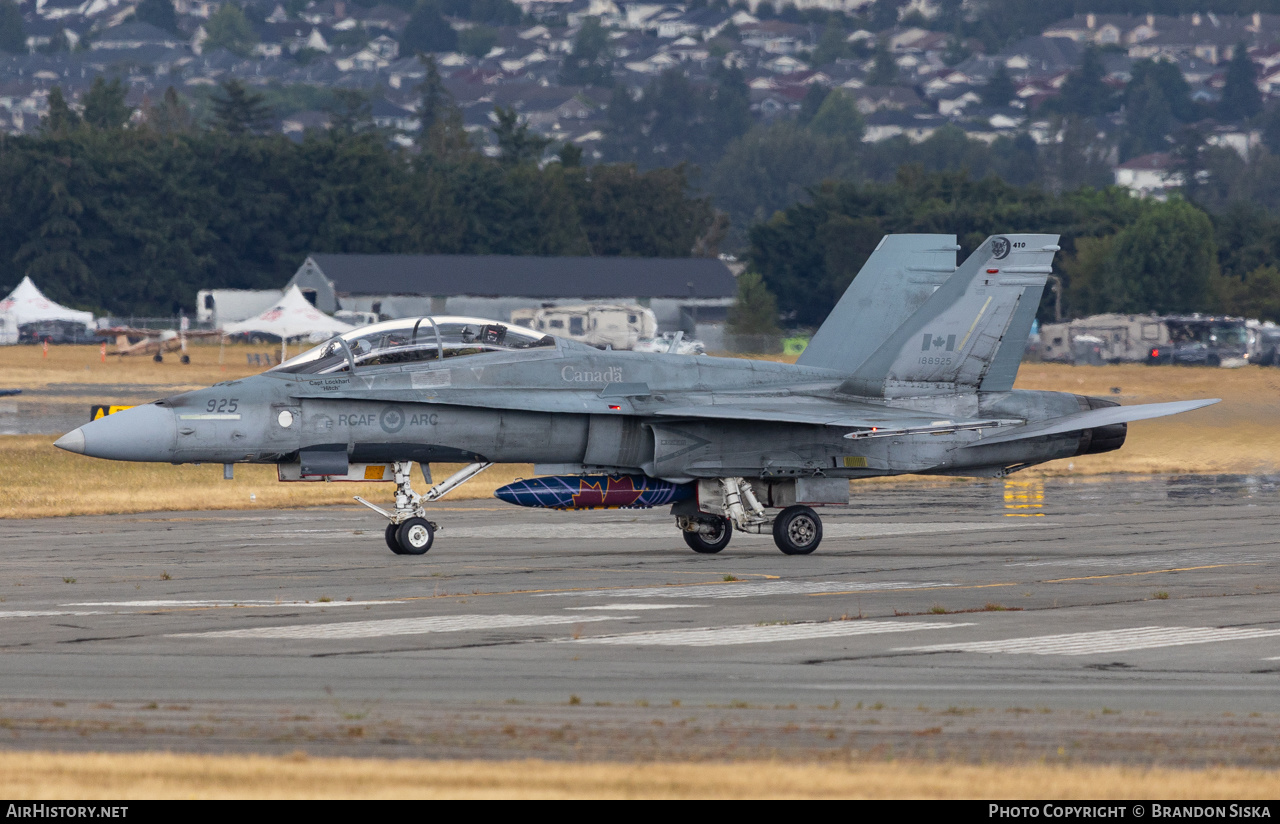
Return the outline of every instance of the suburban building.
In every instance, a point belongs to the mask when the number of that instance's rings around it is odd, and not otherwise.
[[[388,317],[440,314],[466,315],[508,320],[513,310],[598,302],[639,304],[652,309],[661,330],[680,330],[706,341],[710,350],[719,341],[727,311],[736,296],[736,279],[726,262],[712,258],[561,257],[481,255],[375,255],[310,254],[284,289],[296,285],[320,310],[331,313],[339,309],[373,312]]]

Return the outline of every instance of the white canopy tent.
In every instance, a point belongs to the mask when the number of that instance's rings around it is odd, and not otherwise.
[[[94,319],[91,312],[70,309],[46,298],[28,277],[24,277],[20,284],[0,303],[0,343],[8,344],[17,342],[20,326],[32,323],[58,321],[83,324],[86,328],[93,327]]]
[[[284,356],[284,343],[290,338],[306,337],[323,339],[349,331],[355,327],[324,314],[308,302],[297,285],[285,292],[278,302],[258,316],[242,321],[225,325],[222,330],[224,335],[251,333],[267,334],[280,337],[282,341],[282,360]]]

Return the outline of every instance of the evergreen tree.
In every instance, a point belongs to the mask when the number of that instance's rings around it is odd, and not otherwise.
[[[816,134],[844,139],[856,143],[862,139],[865,125],[854,98],[841,89],[834,89],[826,97],[822,105],[809,125],[809,129]]]
[[[473,147],[463,125],[462,114],[452,95],[444,86],[434,58],[427,54],[419,53],[419,58],[426,70],[424,81],[418,88],[421,101],[417,110],[420,126],[417,142],[422,151],[438,158],[459,158],[471,152]]]
[[[981,96],[983,104],[987,106],[1000,107],[1007,106],[1016,94],[1017,90],[1004,64],[999,64],[983,89]]]
[[[1104,81],[1105,73],[1097,48],[1091,45],[1085,49],[1080,66],[1069,74],[1061,89],[1061,93],[1055,103],[1058,110],[1065,114],[1087,117],[1103,114],[1114,110],[1118,102],[1111,90]]]
[[[498,31],[486,25],[478,24],[459,33],[457,47],[462,52],[478,59],[482,58],[491,51],[498,41]]]
[[[1167,150],[1169,146],[1169,136],[1173,126],[1173,112],[1156,77],[1148,75],[1138,88],[1129,87],[1126,92],[1125,126],[1120,145],[1120,157],[1122,161],[1145,154]]]
[[[252,92],[239,80],[231,79],[220,84],[221,94],[213,97],[214,127],[231,135],[255,134],[262,133],[270,127],[273,114],[262,93]]]
[[[161,134],[177,134],[193,132],[195,128],[195,121],[190,109],[182,100],[173,86],[168,86],[159,105],[148,105],[144,108],[143,119],[148,128]]]
[[[419,0],[413,11],[400,37],[400,48],[402,55],[423,52],[448,52],[456,49],[458,42],[458,35],[443,17],[435,0]]]
[[[733,335],[774,336],[779,335],[777,300],[769,290],[760,274],[752,270],[746,270],[737,278],[737,294],[734,304],[728,309],[727,330]]]
[[[581,85],[612,86],[612,54],[608,40],[608,34],[601,25],[597,17],[586,17],[574,39],[572,50],[564,59],[560,71],[561,82],[567,85]]]
[[[872,85],[892,85],[897,81],[899,69],[889,48],[887,38],[880,38],[875,49],[873,66],[867,77],[867,84]]]
[[[832,89],[819,83],[811,83],[800,105],[800,109],[797,115],[797,124],[801,126],[807,126],[818,112]]]
[[[493,129],[500,153],[499,158],[503,163],[515,165],[538,162],[543,152],[552,141],[535,133],[531,134],[528,129],[528,124],[520,122],[518,114],[512,107],[504,108],[495,106],[494,112],[497,118],[497,123]]]
[[[1254,65],[1249,57],[1244,43],[1239,43],[1235,48],[1226,73],[1225,83],[1218,109],[1220,119],[1232,122],[1256,116],[1262,109],[1262,98],[1256,82],[1256,71]]]
[[[0,50],[12,54],[25,54],[28,50],[26,40],[26,35],[21,11],[13,0],[0,0]]]
[[[155,26],[163,30],[178,33],[178,28],[175,9],[172,0],[142,0],[135,9],[135,15],[138,20]]]
[[[114,78],[110,83],[106,83],[101,76],[97,76],[83,99],[84,109],[83,119],[86,124],[96,129],[111,130],[123,128],[131,118],[133,109],[125,104],[126,91],[118,77]]]
[[[846,32],[836,15],[831,15],[820,36],[812,56],[813,65],[820,66],[830,63],[840,58],[850,57],[851,53],[846,38]]]
[[[54,86],[50,91],[48,98],[48,114],[42,119],[41,128],[45,133],[55,135],[65,135],[80,125],[81,119],[79,115],[68,106],[60,86]]]
[[[1176,64],[1166,61],[1141,60],[1134,63],[1130,71],[1131,79],[1127,84],[1123,96],[1123,103],[1126,109],[1133,105],[1132,97],[1148,86],[1148,80],[1157,84],[1174,118],[1184,123],[1190,123],[1204,118],[1207,114],[1191,98],[1191,89],[1185,78]]]
[[[240,7],[231,2],[226,2],[210,16],[204,27],[208,37],[203,47],[207,52],[221,47],[239,56],[249,56],[258,41],[256,34]]]
[[[332,132],[337,135],[349,135],[360,134],[373,128],[370,93],[356,89],[333,89],[333,102],[329,109]]]

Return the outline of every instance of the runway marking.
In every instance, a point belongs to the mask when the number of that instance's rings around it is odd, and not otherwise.
[[[48,617],[71,616],[81,616],[102,615],[107,613],[103,611],[81,611],[59,610],[9,610],[5,611],[0,611],[0,619],[11,618]]]
[[[628,539],[661,539],[670,540],[679,537],[679,532],[673,525],[646,523],[567,523],[557,524],[542,523],[535,525],[493,525],[469,527],[449,527],[446,532],[450,537],[503,539],[548,540],[567,538]],[[824,538],[870,538],[1007,529],[1032,525],[1022,523],[993,521],[988,523],[954,522],[905,524],[899,523],[875,523],[837,522],[824,524]],[[539,534],[531,535],[531,530],[537,528]],[[1040,526],[1049,526],[1053,524],[1036,523]]]
[[[574,611],[588,611],[592,610],[605,611],[637,611],[694,608],[707,608],[706,605],[666,604],[651,604],[618,603],[592,606],[568,607],[564,609]]]
[[[491,615],[442,616],[335,623],[252,628],[165,635],[171,638],[329,640],[369,638],[449,632],[574,624],[626,619],[636,616],[603,616],[509,615]]]
[[[344,600],[322,601],[228,600],[138,600],[134,601],[102,602],[88,602],[69,604],[64,606],[87,606],[133,608],[225,608],[246,607],[259,608],[270,607],[293,608],[322,608],[344,606],[362,606],[385,605],[405,603],[401,600],[348,601]]]
[[[1280,629],[1255,629],[1192,627],[1150,627],[1017,638],[998,641],[976,641],[901,648],[894,651],[909,652],[956,652],[1055,655],[1084,655],[1119,652],[1176,646],[1280,636]]]
[[[926,582],[850,583],[846,582],[800,582],[773,581],[730,584],[726,583],[674,586],[660,586],[625,589],[604,589],[564,592],[537,593],[534,597],[574,596],[593,597],[676,598],[735,598],[798,594],[804,595],[843,592],[859,592],[873,590],[894,590],[927,589],[954,586],[946,583]]]
[[[1169,568],[1126,573],[1118,573],[1057,579],[1046,579],[1040,583],[1056,583],[1095,580],[1119,577],[1130,577],[1173,572],[1193,571],[1241,566],[1261,565],[1261,561],[1251,563],[1235,563]]]
[[[973,625],[968,623],[917,623],[858,620],[815,623],[760,625],[745,625],[705,628],[687,628],[575,639],[569,643],[588,644],[651,646],[683,646],[700,647],[767,643],[949,628]]]
[[[1224,553],[1169,553],[1115,558],[1109,557],[1093,557],[1015,562],[1006,562],[1005,567],[1024,567],[1081,566],[1114,567],[1119,568],[1149,566],[1155,564],[1174,562],[1185,565],[1189,565],[1204,562],[1215,562],[1224,560]],[[1247,554],[1231,558],[1232,563],[1264,562],[1272,559],[1267,556],[1259,554]]]

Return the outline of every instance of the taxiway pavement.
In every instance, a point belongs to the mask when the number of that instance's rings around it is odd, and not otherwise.
[[[1280,489],[1275,478],[1220,476],[1044,480],[1014,476],[1006,480],[879,484],[856,487],[852,506],[824,510],[825,541],[813,556],[784,557],[767,536],[737,536],[714,557],[689,552],[665,511],[548,512],[489,502],[440,502],[433,515],[443,528],[425,557],[395,556],[386,549],[378,517],[360,508],[176,513],[0,521],[0,736],[14,746],[249,748],[358,740],[375,752],[395,751],[396,741],[462,755],[541,754],[512,744],[525,724],[549,731],[536,737],[558,754],[609,753],[606,733],[687,724],[709,731],[668,752],[775,752],[791,731],[810,748],[878,732],[901,752],[941,746],[976,728],[987,749],[1005,734],[1028,745],[1045,728],[1044,747],[1074,733],[1101,741],[1120,727],[1135,731],[1119,751],[1203,745],[1222,762],[1275,764],[1280,723]],[[730,735],[736,724],[770,733],[764,737]]]

